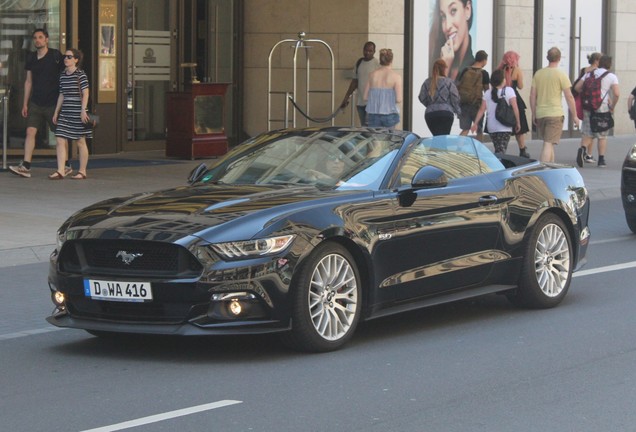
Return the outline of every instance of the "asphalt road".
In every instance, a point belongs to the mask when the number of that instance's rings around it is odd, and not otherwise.
[[[56,330],[43,320],[52,309],[46,284],[47,264],[43,262],[0,268],[0,365],[0,429],[14,432],[23,431],[275,431],[619,431],[634,430],[636,390],[636,313],[634,236],[626,227],[619,198],[599,198],[592,205],[592,239],[587,267],[575,275],[567,299],[556,309],[536,311],[519,310],[511,306],[504,297],[494,295],[371,321],[360,326],[352,342],[341,351],[313,356],[288,351],[272,336],[182,339],[160,338],[99,339],[77,330]]]

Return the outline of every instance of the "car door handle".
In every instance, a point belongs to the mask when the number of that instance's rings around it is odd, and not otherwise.
[[[492,195],[488,196],[483,196],[479,198],[479,205],[482,206],[487,206],[495,204],[497,201],[497,197]]]

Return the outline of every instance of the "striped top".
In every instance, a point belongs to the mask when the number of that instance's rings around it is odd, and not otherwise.
[[[63,97],[62,106],[58,117],[55,135],[67,139],[76,140],[82,137],[92,138],[92,129],[86,127],[81,118],[81,97],[80,88],[83,90],[89,88],[89,82],[87,77],[83,70],[77,69],[71,74],[64,72],[60,75],[60,93]]]

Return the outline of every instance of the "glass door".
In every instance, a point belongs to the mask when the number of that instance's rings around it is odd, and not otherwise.
[[[26,134],[26,120],[22,115],[22,108],[24,96],[24,84],[26,76],[25,66],[26,56],[35,50],[32,40],[32,32],[38,28],[45,29],[49,35],[49,47],[64,50],[66,31],[64,27],[65,3],[59,0],[38,0],[28,1],[6,0],[0,2],[0,98],[6,98],[6,126],[3,120],[5,116],[3,104],[0,104],[0,137],[4,137],[5,129],[7,137],[7,155],[23,157],[24,151],[24,145]],[[34,156],[43,155],[55,155],[55,138],[48,125],[42,124],[36,136],[36,144]],[[2,141],[0,138],[0,154],[3,150]]]
[[[143,141],[156,141],[165,146],[166,130],[165,120],[166,104],[166,93],[171,90],[174,72],[172,66],[173,39],[171,32],[174,0],[128,0],[126,25],[127,45],[126,123],[128,144]]]

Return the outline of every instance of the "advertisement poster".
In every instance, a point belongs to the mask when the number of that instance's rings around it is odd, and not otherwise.
[[[431,136],[424,119],[425,107],[418,101],[418,95],[423,82],[429,77],[430,68],[436,59],[444,57],[451,66],[448,75],[454,79],[466,67],[473,63],[475,53],[480,50],[485,50],[489,55],[489,61],[485,68],[490,73],[494,63],[498,63],[498,59],[493,59],[493,17],[494,11],[493,0],[418,0],[413,2],[413,83],[412,130],[422,136]],[[459,133],[459,122],[457,118],[450,133]]]

